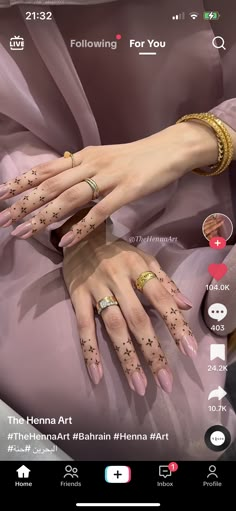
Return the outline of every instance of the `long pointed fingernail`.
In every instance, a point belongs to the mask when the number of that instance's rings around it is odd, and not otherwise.
[[[30,222],[26,222],[16,227],[11,233],[11,235],[18,237],[20,237],[32,234],[32,223]]]
[[[182,353],[190,357],[190,358],[194,358],[197,354],[198,347],[196,339],[192,336],[183,336],[180,341],[179,346],[180,349]]]
[[[189,309],[193,307],[193,305],[191,301],[184,295],[180,292],[179,292],[175,294],[176,301],[179,302],[180,306],[185,307],[183,308]]]
[[[131,377],[132,383],[134,387],[136,392],[141,396],[144,396],[145,394],[146,387],[142,376],[139,371],[135,371],[132,375]]]
[[[12,220],[11,218],[11,214],[9,210],[7,209],[0,213],[0,227],[5,227],[11,224]]]
[[[97,385],[101,379],[99,370],[97,365],[96,364],[92,364],[88,366],[87,367],[91,380],[93,381],[93,383]]]
[[[4,198],[3,197],[3,196],[8,195],[9,191],[9,190],[8,186],[3,184],[4,185],[0,185],[0,199]]]
[[[75,239],[75,235],[74,235],[73,231],[69,231],[62,237],[58,245],[60,247],[65,247],[71,243]]]
[[[156,376],[155,374],[154,377],[155,379],[157,384],[160,385],[163,390],[168,393],[171,393],[173,384],[173,378],[172,374],[165,369],[164,368],[160,370],[159,371]]]

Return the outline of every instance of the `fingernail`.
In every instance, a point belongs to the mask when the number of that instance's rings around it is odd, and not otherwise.
[[[163,368],[164,369],[159,370],[158,374],[156,375],[154,375],[156,381],[159,386],[160,383],[161,388],[166,392],[171,394],[173,382],[173,378],[172,374],[167,371],[167,370]]]
[[[93,382],[93,383],[97,385],[99,383],[101,376],[100,378],[100,373],[97,365],[96,364],[92,364],[87,367],[90,377]]]
[[[179,347],[182,353],[189,356],[190,358],[194,358],[197,354],[198,347],[196,339],[192,336],[183,336],[180,341]]]
[[[191,301],[184,295],[180,292],[179,292],[175,294],[175,298],[176,298],[180,305],[187,307],[187,309],[189,309],[193,307],[193,305]]]
[[[25,236],[31,234],[32,234],[32,223],[30,222],[26,222],[16,227],[11,233],[14,236],[20,237]]]
[[[134,385],[133,385],[131,377],[128,375],[127,378],[129,385],[132,391],[135,391]]]
[[[132,374],[131,379],[132,383],[136,392],[140,395],[143,396],[145,395],[145,390],[146,390],[143,378],[139,371],[136,371]]]
[[[7,186],[3,184],[4,185],[0,185],[0,200],[5,194],[6,196],[9,192],[9,190],[8,186]]]
[[[10,225],[12,221],[11,217],[11,213],[10,213],[9,209],[7,209],[0,213],[0,227],[4,227]]]
[[[61,239],[58,245],[60,247],[64,247],[71,243],[71,242],[75,240],[74,239],[75,237],[73,232],[71,231],[70,231],[64,235]]]

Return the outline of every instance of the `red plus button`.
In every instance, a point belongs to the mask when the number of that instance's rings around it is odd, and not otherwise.
[[[211,248],[219,250],[224,248],[226,245],[226,240],[222,237],[214,237],[210,240],[209,244]]]

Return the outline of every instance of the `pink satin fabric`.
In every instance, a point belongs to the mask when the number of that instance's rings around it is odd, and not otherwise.
[[[100,319],[96,320],[105,376],[103,382],[95,388],[88,377],[80,350],[76,319],[61,275],[61,257],[50,244],[50,229],[26,242],[10,237],[10,228],[0,230],[0,323],[0,386],[1,398],[23,415],[57,417],[61,415],[74,417],[72,426],[41,426],[42,431],[52,432],[56,430],[112,433],[118,429],[130,433],[169,432],[169,441],[85,442],[61,442],[61,447],[73,457],[79,459],[215,459],[219,456],[204,445],[204,432],[213,424],[223,424],[229,428],[234,439],[236,431],[235,416],[229,404],[227,414],[208,412],[208,393],[219,385],[224,387],[225,373],[208,373],[209,347],[212,342],[226,342],[226,337],[220,338],[213,335],[206,323],[202,306],[210,276],[207,270],[209,264],[227,259],[230,269],[230,285],[235,289],[235,234],[223,251],[211,250],[201,231],[202,221],[215,211],[227,214],[234,222],[233,197],[236,189],[232,168],[217,178],[205,178],[190,174],[161,191],[127,206],[113,215],[113,233],[128,239],[139,234],[144,240],[137,245],[155,256],[168,274],[193,302],[193,309],[185,314],[199,343],[199,356],[193,361],[181,355],[157,314],[144,301],[174,373],[174,389],[170,397],[158,389],[147,370],[148,390],[144,400],[130,391]],[[99,55],[99,71],[92,62],[97,56],[91,54],[89,67],[85,54],[76,55],[68,51],[67,38],[58,30],[62,22],[59,7],[55,8],[57,23],[28,25],[23,20],[24,7],[1,10],[0,27],[0,182],[18,175],[37,164],[63,154],[65,149],[75,151],[87,145],[127,142],[156,132],[173,123],[182,115],[189,112],[211,110],[236,130],[236,46],[235,31],[230,36],[226,54],[222,56],[211,44],[213,33],[207,21],[198,26],[185,23],[181,37],[177,27],[170,32],[167,52],[156,61],[156,67],[132,53],[121,50],[122,58]],[[146,0],[142,2],[130,1],[91,7],[91,33],[97,22],[98,8],[102,17],[110,16],[113,8],[119,17],[120,31],[125,30],[147,37],[154,29],[161,37],[168,26],[161,22],[156,1]],[[24,36],[28,51],[17,56],[8,49],[8,39],[13,32]],[[175,242],[147,241],[148,235],[177,238]],[[226,319],[226,334],[236,327],[232,311]],[[233,311],[234,291],[223,299],[228,308]],[[167,1],[161,12],[169,16],[172,11],[172,1]],[[207,293],[207,303],[218,301],[217,294]],[[195,10],[203,9],[202,0],[195,1]],[[102,85],[111,96],[98,95]],[[94,67],[94,82],[87,80]],[[114,86],[117,69],[121,80]],[[107,100],[102,109],[99,102],[102,98]],[[109,73],[105,74],[108,58],[110,63]],[[12,201],[6,201],[1,207],[7,207]],[[182,8],[190,8],[186,0]]]

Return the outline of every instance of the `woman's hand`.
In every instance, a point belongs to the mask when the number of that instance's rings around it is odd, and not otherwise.
[[[147,282],[142,290],[144,294],[163,319],[181,353],[193,357],[197,352],[197,343],[191,331],[180,310],[190,308],[191,304],[181,293],[160,267],[154,258],[120,240],[107,243],[103,226],[93,232],[84,240],[75,246],[64,250],[63,274],[75,311],[79,328],[81,346],[88,371],[91,378],[95,385],[99,383],[103,375],[102,363],[97,342],[94,315],[94,308],[97,302],[107,296],[115,296],[120,306],[113,305],[103,310],[100,317],[104,324],[121,364],[131,389],[144,396],[147,383],[145,374],[136,351],[136,344],[140,348],[158,386],[167,392],[171,392],[173,377],[160,343],[149,318],[142,305],[134,289],[134,284],[141,273],[148,270],[153,271],[158,277]]]
[[[154,135],[138,141],[126,144],[107,146],[87,147],[73,156],[74,168],[70,168],[72,164],[71,158],[60,158],[39,166],[0,187],[0,198],[5,199],[33,189],[5,211],[0,214],[0,226],[7,227],[12,223],[20,220],[40,207],[45,206],[31,219],[17,227],[11,234],[26,239],[43,229],[50,224],[64,217],[90,201],[92,197],[92,191],[90,187],[84,180],[88,178],[94,179],[98,186],[101,199],[83,220],[73,226],[71,230],[62,239],[61,246],[71,246],[76,243],[99,225],[114,212],[126,204],[161,189],[196,167],[214,163],[217,159],[217,143],[214,133],[204,125],[194,122],[189,122],[172,126]]]
[[[218,229],[224,224],[224,220],[218,215],[210,215],[205,221],[203,225],[203,232],[205,236],[209,241],[214,237],[219,235]]]

